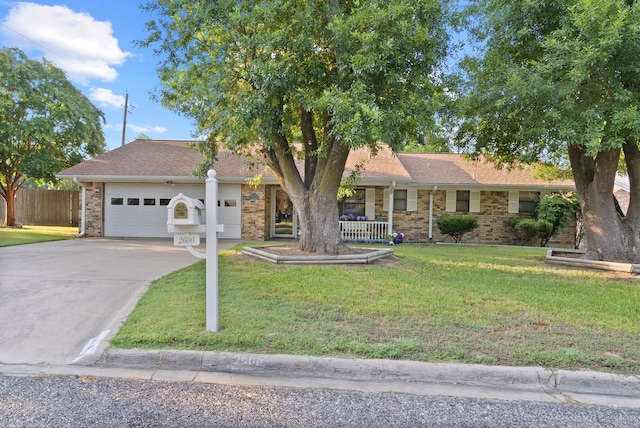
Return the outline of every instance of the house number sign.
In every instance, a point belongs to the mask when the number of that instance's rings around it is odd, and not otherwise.
[[[186,204],[182,202],[180,202],[175,205],[174,210],[174,219],[188,219],[188,209]]]
[[[174,235],[174,246],[200,246],[200,236],[196,234],[180,234],[178,235]]]

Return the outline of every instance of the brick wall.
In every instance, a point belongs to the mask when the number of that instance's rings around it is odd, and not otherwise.
[[[90,237],[103,237],[103,220],[104,202],[103,198],[104,192],[104,183],[94,182],[87,182],[86,184],[86,221],[85,236]]]
[[[505,220],[513,218],[527,218],[531,215],[527,213],[508,213],[508,191],[481,191],[480,198],[480,213],[454,213],[445,211],[446,197],[446,190],[438,190],[433,193],[433,242],[451,242],[451,238],[440,233],[437,224],[437,220],[440,216],[454,214],[470,214],[478,218],[479,228],[465,235],[462,242],[469,243],[494,244],[504,245],[519,244],[514,239],[513,232],[504,225]],[[429,242],[429,190],[418,190],[418,211],[400,211],[394,210],[393,215],[394,232],[401,232],[407,235],[404,242]],[[571,225],[551,241],[549,245],[564,247],[572,247],[574,241],[575,225]],[[376,216],[388,216],[387,211],[383,211],[384,188],[378,187],[376,191]],[[538,245],[532,241],[531,245]]]
[[[268,239],[270,233],[269,228],[268,213],[271,206],[271,190],[267,191],[266,185],[261,185],[256,188],[243,183],[242,188],[242,227],[241,236],[243,240],[262,241]],[[255,200],[250,200],[248,196],[252,194],[258,195],[259,199]]]

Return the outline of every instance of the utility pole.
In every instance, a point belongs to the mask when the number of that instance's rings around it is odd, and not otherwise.
[[[124,146],[125,144],[126,126],[128,107],[128,91],[126,91],[125,101],[124,108],[124,114],[122,132],[122,144],[120,145]]]

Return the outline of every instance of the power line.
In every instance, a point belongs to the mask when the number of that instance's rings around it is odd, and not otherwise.
[[[56,56],[65,61],[68,61],[77,65],[81,64],[76,63],[71,59],[60,54],[52,50],[46,46],[42,44],[37,41],[32,39],[16,30],[10,27],[3,22],[0,25],[21,37],[38,46],[44,50]]]

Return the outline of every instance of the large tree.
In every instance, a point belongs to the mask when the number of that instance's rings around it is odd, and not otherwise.
[[[569,160],[581,205],[588,259],[640,262],[640,87],[640,8],[635,0],[565,0],[543,1],[480,0],[474,3],[470,21],[483,44],[477,50],[481,55],[466,60],[464,65],[469,77],[469,85],[461,96],[464,121],[459,130],[459,141],[476,151],[484,153],[499,163]],[[626,217],[618,217],[612,195],[616,171],[622,152],[631,183],[630,205]]]
[[[31,60],[19,49],[10,48],[0,50],[0,194],[7,202],[7,226],[15,225],[15,196],[27,179],[49,181],[55,181],[54,173],[104,151],[104,136],[101,126],[103,115],[66,77],[64,72],[46,60],[39,61]]]
[[[161,83],[155,96],[167,107],[195,119],[199,133],[208,137],[200,146],[209,161],[215,156],[218,141],[240,152],[254,145],[291,199],[299,217],[300,231],[299,247],[306,252],[338,253],[346,250],[339,233],[337,195],[349,151],[366,145],[375,151],[377,141],[383,141],[399,149],[409,136],[415,138],[422,131],[429,132],[440,87],[439,67],[446,54],[445,12],[440,0],[291,0],[259,1],[155,0],[145,7],[159,19],[148,22],[150,36],[141,45],[154,45],[162,58],[159,67]]]

